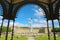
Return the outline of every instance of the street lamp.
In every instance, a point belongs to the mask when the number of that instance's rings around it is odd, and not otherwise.
[[[30,18],[30,33],[32,33],[32,18]]]

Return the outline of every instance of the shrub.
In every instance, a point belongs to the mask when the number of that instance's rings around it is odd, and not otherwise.
[[[60,32],[60,28],[54,28],[54,31],[52,28],[52,32]]]
[[[6,32],[7,28],[8,27],[2,27],[2,32]],[[11,32],[12,31],[10,27],[8,30],[8,32]]]
[[[40,28],[38,33],[45,33],[45,28],[41,27],[43,28]]]

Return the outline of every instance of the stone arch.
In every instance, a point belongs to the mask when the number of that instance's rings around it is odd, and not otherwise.
[[[31,2],[24,1],[19,3],[21,5],[18,5],[14,11],[15,15],[17,13],[18,9],[27,4],[33,4],[37,5],[43,9],[45,13],[45,16],[48,17],[47,14],[48,16],[48,11],[45,6],[40,3],[39,1]]]

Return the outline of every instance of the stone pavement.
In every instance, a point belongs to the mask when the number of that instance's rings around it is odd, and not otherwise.
[[[35,37],[28,37],[28,40],[35,40]]]

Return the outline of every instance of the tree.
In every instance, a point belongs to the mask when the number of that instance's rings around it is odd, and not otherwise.
[[[60,28],[54,28],[54,31],[53,29],[50,31],[55,32],[60,32]]]
[[[8,27],[3,27],[2,30],[2,32],[6,32],[7,28]],[[10,27],[8,31],[9,32],[11,32],[12,31]]]
[[[39,29],[39,33],[45,33],[45,27],[44,29],[43,27]]]
[[[60,28],[54,28],[54,31],[52,28],[52,32],[55,32],[59,37],[60,35]]]

